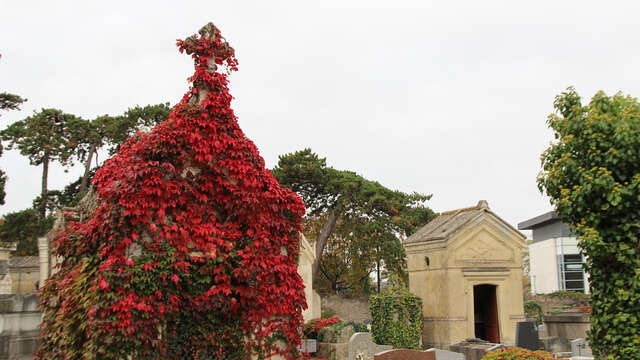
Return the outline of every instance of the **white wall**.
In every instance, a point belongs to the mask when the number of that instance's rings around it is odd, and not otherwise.
[[[529,245],[531,288],[532,294],[539,294],[550,293],[559,290],[558,283],[558,269],[556,251],[556,239],[550,239],[535,243]]]

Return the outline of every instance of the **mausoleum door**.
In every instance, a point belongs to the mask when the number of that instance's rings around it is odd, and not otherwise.
[[[475,337],[495,343],[500,343],[500,337],[496,291],[496,285],[476,285],[474,288],[474,307]]]

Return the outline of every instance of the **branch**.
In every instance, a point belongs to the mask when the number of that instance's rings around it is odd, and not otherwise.
[[[316,240],[316,256],[312,268],[312,279],[315,279],[317,275],[321,257],[325,247],[328,239],[334,229],[335,228],[338,216],[336,214],[336,210],[332,210],[329,214],[328,218]]]

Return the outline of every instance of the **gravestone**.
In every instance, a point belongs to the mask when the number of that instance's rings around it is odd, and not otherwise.
[[[541,324],[539,325],[538,326],[538,333],[540,338],[547,337],[549,336],[548,333],[547,329],[545,324]]]
[[[465,356],[463,354],[451,351],[444,350],[436,348],[432,348],[427,350],[427,351],[436,353],[435,354],[435,360],[465,360]]]
[[[571,344],[572,356],[577,357],[577,356],[588,357],[592,357],[593,355],[591,349],[587,340],[583,338],[579,338],[571,341]]]
[[[436,352],[428,350],[426,351],[421,351],[401,349],[394,349],[375,354],[374,359],[377,360],[436,360]]]
[[[466,360],[481,360],[486,354],[489,349],[496,349],[496,345],[501,345],[499,344],[492,343],[479,339],[472,338],[456,344],[450,345],[450,350],[464,354]]]
[[[351,337],[355,332],[355,328],[351,325],[347,325],[341,329],[338,333],[334,333],[330,327],[325,327],[320,330],[318,339],[322,339],[320,341],[328,343],[348,343]]]
[[[534,351],[540,349],[540,340],[538,335],[538,331],[534,322],[530,321],[517,322],[516,335],[516,346],[519,347]]]
[[[348,347],[348,360],[370,360],[374,359],[374,355],[377,353],[386,351],[392,349],[392,346],[375,344],[372,340],[371,333],[365,332],[353,334],[349,340]]]

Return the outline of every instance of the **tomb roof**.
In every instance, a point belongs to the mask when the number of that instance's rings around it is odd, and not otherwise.
[[[510,228],[519,233],[515,228],[491,211],[486,200],[480,200],[476,206],[469,207],[443,212],[412,235],[407,238],[403,243],[415,243],[429,241],[442,240],[447,238],[472,220],[485,214],[490,214],[506,225]]]

